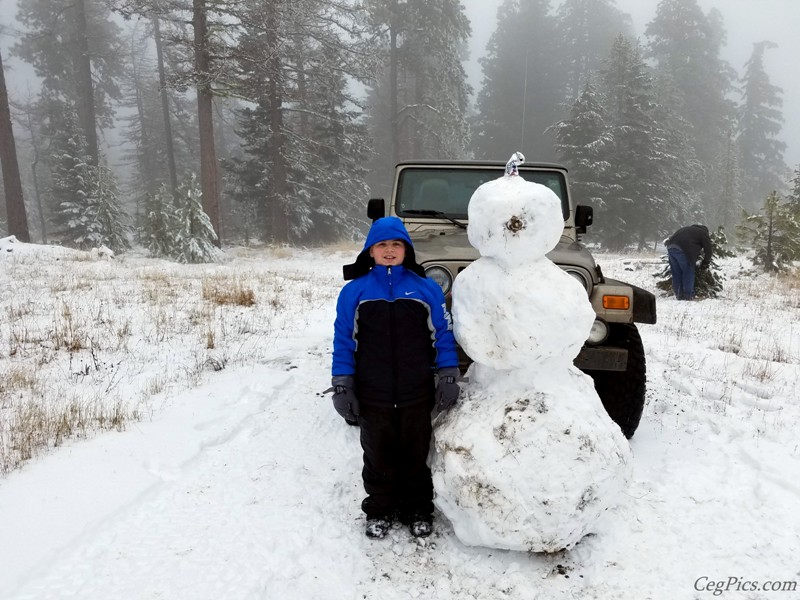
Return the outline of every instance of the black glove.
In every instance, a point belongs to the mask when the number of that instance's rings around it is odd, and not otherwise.
[[[458,367],[446,367],[438,370],[438,382],[435,394],[435,408],[437,412],[444,412],[453,406],[459,397],[460,388],[456,381],[460,374]]]
[[[357,422],[359,411],[358,401],[355,395],[354,388],[354,381],[352,376],[334,376],[332,379],[332,385],[334,389],[333,400],[333,404],[335,409],[348,423]]]

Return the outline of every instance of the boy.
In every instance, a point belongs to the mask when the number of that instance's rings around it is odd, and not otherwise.
[[[385,217],[374,222],[356,262],[344,268],[346,283],[339,296],[335,323],[332,377],[334,407],[341,416],[360,425],[364,464],[362,474],[366,496],[361,505],[367,519],[366,536],[379,539],[385,537],[395,518],[408,525],[414,537],[426,537],[432,532],[433,488],[427,457],[432,433],[431,412],[434,406],[440,411],[450,408],[458,398],[458,361],[450,318],[441,289],[416,262],[411,238],[398,217]],[[438,371],[438,386],[433,377]]]

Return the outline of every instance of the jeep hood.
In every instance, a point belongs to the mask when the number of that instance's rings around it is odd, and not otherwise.
[[[471,261],[481,257],[476,249],[470,245],[466,231],[460,230],[415,232],[411,234],[416,254],[417,262],[424,267],[429,262],[466,261]],[[547,254],[548,259],[561,266],[574,265],[593,271],[595,267],[595,262],[592,256],[581,244],[577,243],[566,237],[562,237],[560,241],[554,249]]]

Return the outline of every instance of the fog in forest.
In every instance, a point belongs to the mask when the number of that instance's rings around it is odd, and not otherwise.
[[[0,0],[0,44],[19,173],[17,187],[0,189],[2,234],[27,228],[29,240],[87,247],[104,244],[121,251],[135,245],[180,261],[211,260],[220,245],[259,242],[315,244],[360,236],[366,224],[365,199],[389,194],[395,161],[413,159],[505,159],[517,149],[533,160],[564,162],[570,169],[574,196],[597,211],[596,242],[624,247],[654,242],[678,225],[697,220],[734,232],[743,213],[758,214],[773,191],[790,204],[800,192],[800,86],[793,63],[800,54],[800,38],[792,28],[800,19],[800,3],[793,0],[460,0],[365,0],[332,4],[319,0],[272,4],[267,0],[236,0],[215,11],[211,4],[146,0]],[[669,20],[694,23],[687,35],[675,35]],[[8,169],[10,135],[3,134],[3,169]],[[623,135],[633,127],[649,146]],[[203,23],[204,44],[193,43]],[[621,64],[631,71],[614,81]]]

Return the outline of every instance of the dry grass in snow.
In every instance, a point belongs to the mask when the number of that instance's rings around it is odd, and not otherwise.
[[[198,385],[209,372],[258,362],[277,338],[303,326],[303,313],[330,301],[336,292],[335,281],[321,282],[303,269],[309,262],[299,250],[229,250],[227,263],[214,265],[183,265],[132,255],[110,259],[94,254],[44,246],[17,244],[0,256],[0,450],[0,473],[7,473],[46,448],[57,445],[74,436],[86,436],[99,429],[123,429],[128,421],[151,416],[157,396]]]

